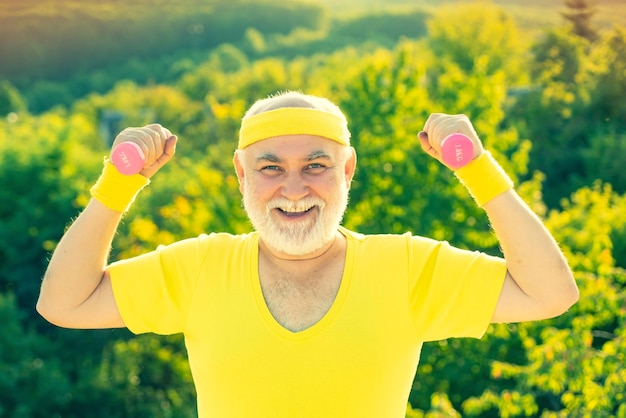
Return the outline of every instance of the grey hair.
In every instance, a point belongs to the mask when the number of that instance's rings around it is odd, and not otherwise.
[[[335,115],[346,121],[346,117],[339,107],[326,98],[306,94],[296,91],[284,91],[257,101],[252,105],[244,115],[243,119],[268,111],[283,108],[308,108],[326,111]]]

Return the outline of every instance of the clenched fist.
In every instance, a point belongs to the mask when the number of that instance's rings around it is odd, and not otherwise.
[[[457,133],[465,135],[472,141],[473,151],[473,160],[484,152],[483,146],[468,117],[462,114],[456,115],[451,115],[439,113],[435,113],[430,115],[425,124],[423,130],[418,135],[423,150],[428,154],[450,168],[454,168],[449,166],[443,161],[441,149],[441,145],[445,138],[452,134]]]
[[[174,156],[177,141],[177,137],[168,130],[159,124],[151,124],[143,127],[132,127],[124,129],[116,138],[113,144],[112,150],[118,145],[125,142],[130,142],[136,144],[142,151],[144,155],[144,167],[139,173],[148,178],[151,177]]]

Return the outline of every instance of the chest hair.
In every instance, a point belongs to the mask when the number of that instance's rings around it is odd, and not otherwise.
[[[323,271],[312,272],[305,274],[288,273],[276,271],[266,271],[260,275],[262,292],[267,306],[275,320],[285,328],[293,332],[301,331],[311,327],[322,319],[332,306],[340,287],[343,270],[343,264],[339,266],[334,266]]]

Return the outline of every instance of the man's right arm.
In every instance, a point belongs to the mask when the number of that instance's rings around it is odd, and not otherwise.
[[[125,326],[116,305],[109,275],[105,271],[112,240],[123,214],[107,207],[93,198],[62,238],[52,256],[43,280],[36,310],[51,323],[65,328],[112,328]]]
[[[107,167],[92,192],[93,197],[87,206],[70,227],[57,245],[44,276],[37,305],[37,311],[50,322],[56,325],[69,328],[112,328],[125,326],[114,298],[110,277],[106,269],[111,245],[126,206],[131,203],[141,184],[153,175],[174,156],[177,139],[166,129],[157,124],[139,128],[130,128],[119,134],[114,143],[114,147],[121,142],[132,141],[140,146],[146,157],[145,167],[135,179],[128,178],[129,187],[125,187],[128,181],[117,172],[107,174]],[[111,184],[111,175],[122,183]],[[114,170],[110,164],[108,170]],[[94,193],[100,184],[98,191]]]

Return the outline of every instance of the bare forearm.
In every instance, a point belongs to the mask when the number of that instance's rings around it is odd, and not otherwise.
[[[561,313],[574,303],[578,296],[577,288],[571,271],[558,245],[541,221],[513,190],[509,190],[484,205],[494,230],[499,240],[507,265],[508,273],[518,287],[523,291],[538,310],[538,316],[550,317]]]
[[[96,289],[102,279],[112,241],[122,214],[107,208],[96,200],[92,199],[85,209],[74,222],[62,238],[53,254],[44,277],[37,306],[38,311],[53,323],[57,318],[71,315],[72,311],[83,303]]]

